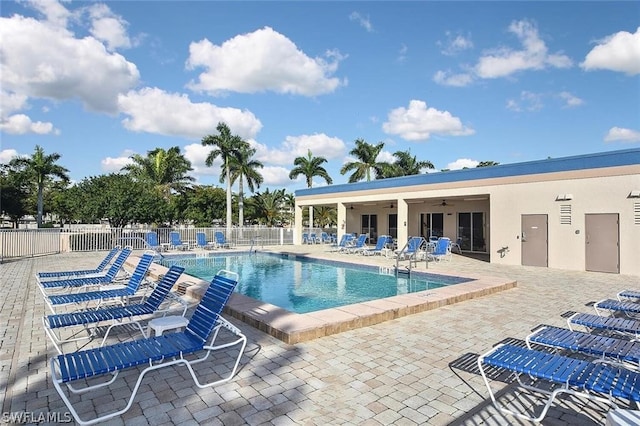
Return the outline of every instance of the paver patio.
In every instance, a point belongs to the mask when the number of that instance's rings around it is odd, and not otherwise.
[[[104,424],[147,425],[179,424],[261,425],[323,425],[332,424],[391,425],[507,425],[528,423],[498,413],[493,407],[475,365],[475,357],[506,338],[523,339],[537,324],[566,325],[562,314],[568,311],[593,311],[586,304],[628,288],[640,289],[640,277],[528,267],[499,266],[455,254],[451,262],[430,263],[429,272],[489,276],[518,280],[516,288],[370,326],[292,345],[287,344],[235,319],[230,320],[247,335],[249,342],[238,374],[231,382],[211,389],[198,389],[184,368],[164,368],[147,376],[131,409],[125,415]],[[66,419],[66,408],[50,382],[47,360],[56,352],[42,329],[41,318],[47,312],[33,275],[38,271],[89,267],[100,261],[104,253],[67,253],[12,261],[0,265],[0,390],[2,397],[3,422],[7,422],[8,415],[54,413],[62,420]],[[542,425],[594,425],[603,423],[608,405],[565,397],[552,407]],[[82,416],[123,405],[137,376],[127,374],[108,389],[73,398]],[[327,257],[326,249],[321,246],[287,246],[285,250]],[[513,387],[506,387],[499,393],[505,401],[514,398]],[[368,261],[390,266],[394,261],[381,257]],[[344,259],[361,261],[361,256],[330,254]]]

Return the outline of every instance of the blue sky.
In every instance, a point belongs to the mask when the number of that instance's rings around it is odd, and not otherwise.
[[[146,154],[150,149],[178,146],[192,164],[197,184],[219,184],[219,162],[209,169],[203,162],[210,149],[199,142],[222,121],[256,148],[265,180],[261,188],[284,188],[290,191],[305,187],[303,178],[290,182],[288,175],[295,157],[311,152],[328,160],[326,167],[335,183],[346,183],[348,176],[338,173],[357,139],[386,143],[380,159],[393,161],[392,152],[409,150],[421,160],[430,160],[437,169],[473,167],[480,161],[496,161],[502,164],[640,147],[640,2],[460,2],[382,1],[308,2],[120,1],[110,2],[2,1],[0,24],[0,163],[18,155],[30,155],[38,144],[48,153],[57,152],[73,180],[119,171],[133,153]]]

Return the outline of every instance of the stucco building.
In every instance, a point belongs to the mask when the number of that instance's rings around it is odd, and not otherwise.
[[[392,235],[401,247],[409,236],[445,236],[460,242],[463,251],[469,253],[486,253],[492,263],[522,265],[640,275],[640,149],[623,150],[478,168],[432,173],[349,184],[333,185],[296,191],[295,229],[294,243],[301,243],[303,209],[312,206],[331,206],[337,208],[338,224],[338,238],[345,233],[368,233],[373,244],[379,235]]]

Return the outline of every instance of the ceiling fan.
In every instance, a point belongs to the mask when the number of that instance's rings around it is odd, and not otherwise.
[[[454,204],[448,203],[443,198],[442,202],[435,204],[432,205],[435,206],[442,206],[440,207],[454,206]]]

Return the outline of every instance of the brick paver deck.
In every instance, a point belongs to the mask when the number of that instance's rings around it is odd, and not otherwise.
[[[507,425],[528,423],[498,413],[493,407],[475,365],[475,357],[506,338],[523,339],[537,324],[566,325],[562,314],[568,311],[593,311],[586,303],[610,296],[623,289],[640,287],[640,277],[526,267],[498,266],[454,254],[453,261],[428,265],[431,272],[499,277],[517,281],[516,288],[369,326],[290,345],[235,319],[230,320],[247,334],[249,343],[238,374],[231,382],[211,389],[198,389],[184,368],[164,368],[147,376],[131,409],[120,418],[109,420],[107,424],[147,425],[180,424],[261,425],[326,425],[331,424],[396,425]],[[34,276],[35,271],[84,268],[96,265],[104,253],[72,253],[11,261],[0,265],[0,391],[2,395],[2,422],[8,422],[8,415],[57,413],[59,419],[66,420],[66,408],[50,381],[47,360],[56,353],[42,329],[42,316],[47,313]],[[550,425],[594,425],[603,423],[608,405],[566,397],[556,403],[542,423]],[[124,373],[124,378],[107,389],[73,398],[82,416],[122,406],[137,375]],[[497,384],[501,400],[508,401],[517,397],[512,386]],[[301,247],[285,249],[326,257],[321,246]],[[378,258],[370,261],[391,265],[391,259]],[[353,255],[341,255],[343,259],[362,259]],[[526,405],[530,397],[518,401]]]

